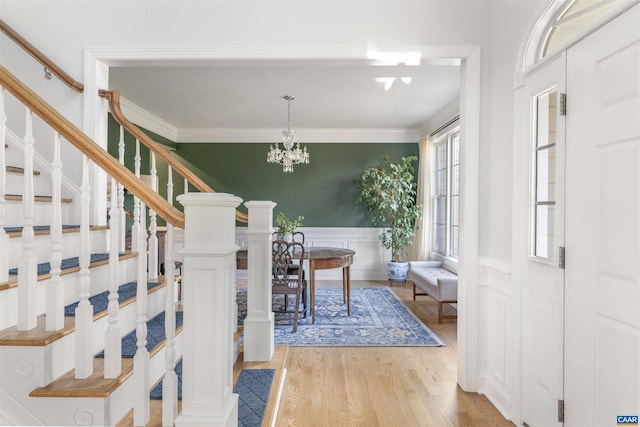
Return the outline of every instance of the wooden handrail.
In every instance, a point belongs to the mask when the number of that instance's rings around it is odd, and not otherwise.
[[[122,165],[117,160],[36,94],[0,65],[0,84],[15,97],[85,155],[119,182],[129,191],[142,200],[148,207],[152,209],[168,222],[177,227],[184,228],[185,217],[183,213],[169,203],[149,186]]]
[[[213,189],[187,167],[170,154],[170,152],[161,144],[155,141],[151,138],[138,127],[127,119],[122,112],[120,105],[120,90],[99,90],[100,96],[108,100],[111,112],[114,118],[119,124],[148,148],[165,161],[178,173],[185,178],[197,189],[202,192],[215,192]],[[248,215],[236,210],[236,221],[248,223]]]
[[[69,87],[77,92],[82,93],[84,89],[84,85],[74,79],[34,46],[25,39],[1,19],[0,20],[0,30],[6,34],[11,39],[20,46],[35,59],[44,66],[46,70],[57,76],[61,80]]]

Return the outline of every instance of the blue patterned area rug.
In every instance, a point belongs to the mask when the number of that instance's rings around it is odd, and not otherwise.
[[[309,314],[306,319],[301,316],[298,322],[298,329],[296,333],[292,333],[292,325],[289,319],[278,320],[280,315],[276,314],[275,345],[306,346],[444,346],[443,342],[418,319],[396,296],[392,290],[386,287],[378,288],[351,288],[351,315],[347,317],[347,309],[343,299],[342,288],[320,288],[316,290],[316,321],[313,325]],[[239,324],[242,324],[246,313],[246,288],[240,287],[238,291]],[[275,311],[282,302],[276,299],[273,304]],[[293,305],[293,297],[288,304]]]

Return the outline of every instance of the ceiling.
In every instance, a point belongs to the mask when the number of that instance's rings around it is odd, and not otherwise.
[[[291,104],[291,126],[300,142],[370,141],[375,142],[416,142],[424,131],[426,122],[436,113],[457,99],[459,95],[460,67],[457,60],[386,62],[368,59],[346,60],[273,60],[223,60],[149,65],[141,64],[112,66],[109,73],[110,88],[119,89],[125,101],[123,109],[131,120],[177,142],[267,142],[279,140],[281,131],[287,127],[287,102],[283,97],[288,94],[295,97]],[[163,123],[165,133],[153,128],[153,123]],[[394,78],[390,87],[385,88],[385,83]]]

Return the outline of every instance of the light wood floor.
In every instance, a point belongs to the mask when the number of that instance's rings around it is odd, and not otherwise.
[[[417,302],[412,301],[412,286],[394,285],[393,290],[429,328],[445,342],[446,347],[290,347],[286,363],[287,374],[276,426],[328,427],[353,426],[379,427],[448,426],[512,426],[483,395],[463,392],[456,384],[457,367],[456,322],[449,320],[441,325],[437,324],[437,304],[428,297],[419,297]],[[352,286],[387,286],[388,282],[352,282]],[[340,282],[320,282],[317,286],[341,286]]]
[[[320,427],[387,427],[508,426],[513,427],[484,396],[473,393],[465,393],[457,385],[457,368],[456,321],[446,320],[441,326],[437,322],[437,304],[428,297],[419,297],[414,303],[411,284],[406,286],[396,285],[392,287],[401,300],[445,343],[446,347],[290,347],[286,350],[278,349],[272,362],[259,363],[239,361],[234,368],[234,379],[243,368],[286,368],[285,382],[275,426]],[[152,401],[152,418],[148,426],[161,426],[161,409],[159,401]],[[271,396],[262,427],[269,426],[275,396]],[[351,286],[387,286],[389,282],[364,282],[354,281]],[[341,287],[341,281],[317,281],[317,287]],[[129,426],[133,424],[132,413],[118,425]],[[272,391],[278,386],[275,380]]]

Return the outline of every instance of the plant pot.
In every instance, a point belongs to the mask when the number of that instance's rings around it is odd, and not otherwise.
[[[403,261],[405,262],[387,262],[387,270],[389,281],[394,282],[405,283],[406,279],[409,268],[409,262]]]

